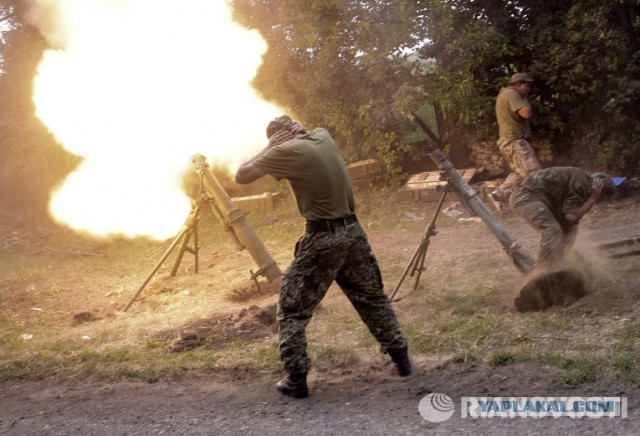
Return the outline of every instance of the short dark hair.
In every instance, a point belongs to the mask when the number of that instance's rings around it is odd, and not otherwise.
[[[592,179],[602,179],[603,183],[603,189],[602,191],[604,195],[608,197],[614,195],[616,191],[616,187],[614,182],[610,176],[606,173],[602,172],[597,172],[590,175]]]
[[[269,122],[266,130],[267,138],[271,138],[272,135],[281,130],[289,128],[293,121],[291,117],[287,115],[282,115],[278,117]]]
[[[526,83],[533,83],[533,79],[529,74],[522,72],[521,73],[517,73],[512,76],[510,82],[510,84]]]

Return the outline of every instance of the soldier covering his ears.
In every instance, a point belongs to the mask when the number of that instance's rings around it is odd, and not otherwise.
[[[380,271],[366,236],[355,214],[355,207],[350,180],[339,150],[328,131],[321,127],[308,132],[286,114],[271,121],[267,127],[268,144],[257,154],[239,167],[235,182],[242,184],[250,183],[268,174],[279,180],[288,179],[295,197],[300,214],[306,219],[306,231],[296,245],[294,259],[284,274],[280,291],[278,312],[280,357],[289,376],[275,386],[283,394],[298,398],[308,397],[307,377],[311,364],[307,352],[305,330],[316,308],[335,279],[382,348],[392,358],[400,375],[407,376],[411,373],[406,337],[401,333],[396,316],[384,291]]]

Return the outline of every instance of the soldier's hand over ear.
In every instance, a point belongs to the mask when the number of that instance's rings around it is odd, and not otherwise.
[[[603,188],[604,184],[602,179],[600,178],[595,178],[592,183],[591,191],[591,195],[596,199],[599,199],[601,195]]]

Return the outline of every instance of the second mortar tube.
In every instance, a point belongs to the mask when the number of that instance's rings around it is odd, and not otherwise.
[[[535,261],[528,252],[507,233],[499,221],[491,212],[486,205],[478,196],[474,189],[464,181],[451,162],[448,157],[439,150],[434,150],[431,154],[432,159],[447,177],[450,185],[457,194],[460,199],[465,203],[468,208],[481,218],[490,231],[496,236],[507,253],[512,259],[516,267],[524,274],[532,271],[535,266]]]

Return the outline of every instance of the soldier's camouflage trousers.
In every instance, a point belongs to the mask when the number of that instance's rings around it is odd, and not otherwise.
[[[514,188],[520,185],[526,176],[531,173],[540,170],[541,166],[533,148],[529,142],[524,139],[516,139],[509,141],[498,141],[498,145],[501,153],[507,162],[511,171],[502,184],[496,189],[500,197],[507,202]]]
[[[337,228],[333,231],[306,233],[296,245],[295,258],[284,274],[281,286],[278,313],[280,354],[286,371],[290,373],[307,373],[311,366],[307,353],[305,330],[313,314],[314,309],[324,297],[330,285],[335,280],[341,288],[373,335],[381,345],[384,352],[403,350],[407,345],[406,339],[401,333],[396,316],[384,291],[378,264],[372,253],[366,235],[358,222],[348,226]]]
[[[510,202],[511,209],[522,217],[537,231],[541,234],[539,253],[538,258],[539,262],[553,265],[564,257],[569,249],[573,246],[577,232],[577,225],[569,226],[570,225],[563,226],[557,219],[547,205],[543,202],[538,194],[523,187],[516,187],[511,197]]]

